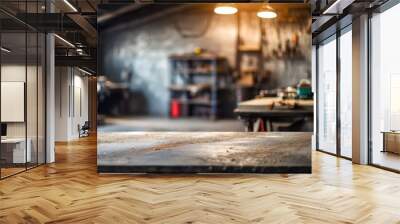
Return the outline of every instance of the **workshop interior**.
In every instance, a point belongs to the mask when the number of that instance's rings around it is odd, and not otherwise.
[[[314,102],[311,79],[311,17],[309,5],[304,3],[282,4],[242,3],[212,3],[187,4],[149,4],[138,8],[132,14],[106,22],[98,21],[99,43],[98,53],[100,62],[98,81],[98,164],[100,172],[129,170],[127,172],[165,171],[222,172],[310,172],[310,149],[313,124]],[[99,7],[100,18],[110,16],[131,6],[127,5],[117,8]],[[252,132],[273,133],[264,136]],[[244,141],[253,147],[243,147]]]
[[[274,12],[275,17],[260,17],[266,5],[258,3],[242,3],[238,4],[155,4],[141,8],[130,18],[121,18],[124,22],[99,26],[101,71],[104,76],[99,76],[99,130],[153,131],[243,131],[248,127],[253,131],[312,131],[313,96],[311,88],[311,20],[310,9],[307,4],[270,4],[264,12]],[[247,108],[265,106],[265,116],[252,115]],[[108,10],[100,10],[100,13],[113,13]],[[268,109],[277,113],[268,115]]]

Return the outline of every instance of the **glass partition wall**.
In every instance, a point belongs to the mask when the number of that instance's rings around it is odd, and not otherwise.
[[[371,19],[371,51],[370,104],[370,139],[372,143],[370,151],[370,162],[374,165],[398,171],[400,171],[400,102],[399,98],[400,92],[400,67],[399,58],[400,46],[399,42],[400,38],[400,33],[396,28],[400,19],[400,3],[385,11],[373,15]]]
[[[336,34],[319,43],[317,47],[317,130],[317,148],[318,150],[350,159],[352,156],[352,100],[352,45],[351,24]]]
[[[340,76],[339,98],[340,104],[339,110],[340,112],[340,155],[348,158],[352,158],[352,37],[351,26],[348,26],[346,29],[342,30],[340,38],[339,60]]]
[[[337,76],[336,71],[336,36],[332,36],[332,37],[321,43],[318,48],[318,57],[317,61],[318,65],[318,100],[317,104],[318,128],[318,149],[331,153],[336,153],[336,135],[337,131],[336,118],[336,81]]]
[[[370,22],[368,37],[370,41],[369,50],[369,109],[369,164],[394,171],[400,172],[400,101],[398,97],[400,93],[400,65],[398,58],[400,50],[400,32],[396,29],[398,21],[400,21],[400,5],[394,1],[389,1],[376,9],[369,18]],[[317,114],[317,141],[317,149],[351,159],[352,155],[352,126],[351,121],[352,107],[352,50],[352,42],[351,25],[337,33],[340,37],[330,38],[317,46],[321,49],[317,52],[318,62],[317,67],[319,67],[317,77],[319,86],[317,92],[318,103]],[[325,83],[327,73],[333,72],[335,67],[338,80],[332,78],[331,82],[337,81],[338,99],[331,98],[332,102],[323,102],[330,98],[326,96],[335,91]],[[334,112],[338,112],[335,120],[329,119]],[[334,102],[338,102],[336,110],[329,110],[333,106]],[[334,55],[339,55],[334,63]],[[333,55],[326,55],[328,50]],[[333,45],[338,45],[335,51]],[[333,149],[336,144],[337,150]],[[335,135],[340,137],[334,139]],[[337,130],[333,131],[336,126]]]
[[[45,163],[45,53],[45,35],[3,11],[0,11],[0,44],[1,50],[0,65],[1,69],[0,78],[1,85],[0,98],[1,141],[0,148],[0,179],[4,178],[37,166],[41,164]],[[31,2],[19,1],[17,6],[27,12],[38,12],[34,10],[39,10],[39,1]]]

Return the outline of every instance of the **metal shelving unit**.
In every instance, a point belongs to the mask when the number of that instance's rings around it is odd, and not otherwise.
[[[223,100],[223,96],[228,92],[232,82],[232,77],[230,71],[228,62],[226,58],[207,54],[208,55],[174,55],[170,56],[171,69],[170,91],[171,103],[174,101],[179,103],[181,112],[181,116],[185,117],[202,116],[206,116],[211,119],[215,119],[221,116],[221,108],[224,103]]]

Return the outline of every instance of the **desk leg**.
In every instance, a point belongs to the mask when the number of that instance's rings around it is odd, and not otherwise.
[[[272,122],[268,119],[266,119],[265,122],[266,131],[268,132],[272,132],[273,130]]]
[[[245,132],[253,132],[254,130],[254,123],[253,119],[245,119],[244,124],[245,122]]]
[[[380,152],[386,152],[386,135],[387,134],[383,133],[383,150]]]

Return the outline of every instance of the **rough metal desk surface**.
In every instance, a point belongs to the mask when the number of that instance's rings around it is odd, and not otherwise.
[[[104,173],[112,173],[165,172],[169,173],[194,172],[249,172],[272,173],[311,173],[311,133],[272,133],[205,132],[114,132],[112,133],[98,133],[98,171]]]

